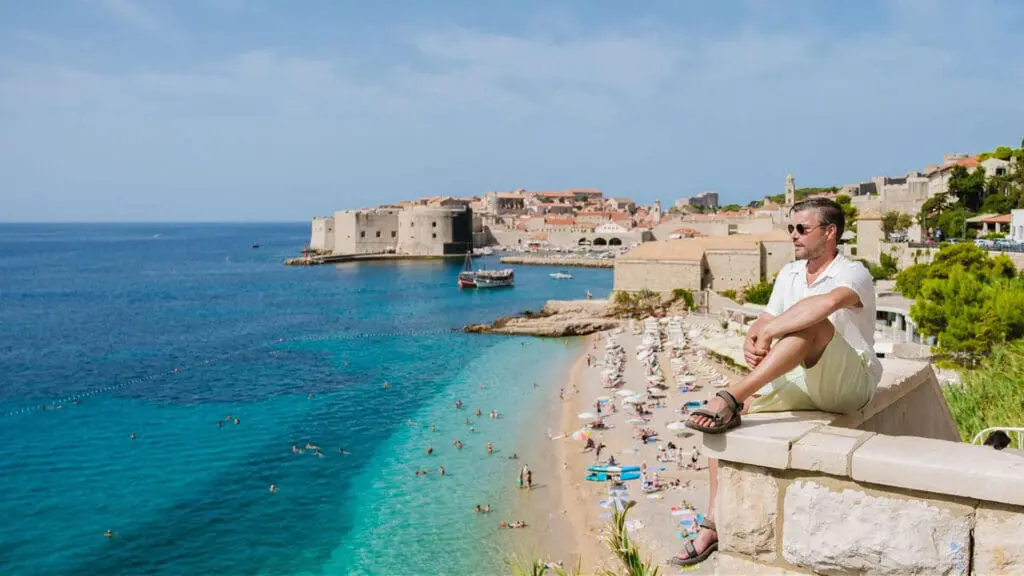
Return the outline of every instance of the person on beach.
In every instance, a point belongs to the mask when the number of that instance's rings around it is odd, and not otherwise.
[[[527,470],[525,476],[526,483],[527,489],[532,489],[532,470]]]
[[[808,410],[845,413],[860,409],[870,400],[881,377],[882,367],[874,352],[875,294],[871,276],[862,264],[850,260],[838,252],[838,243],[846,227],[843,209],[831,199],[813,198],[798,203],[791,209],[792,223],[788,227],[797,260],[784,266],[777,276],[768,305],[748,331],[744,345],[744,357],[751,371],[739,381],[718,392],[707,404],[691,413],[685,426],[707,434],[723,433],[741,424],[741,415],[746,410],[761,412]],[[714,504],[717,491],[718,465],[712,458],[709,462],[710,483],[708,512],[696,539],[686,543],[684,550],[671,560],[674,565],[688,566],[703,562],[718,546],[714,518]],[[763,396],[754,397],[756,392],[771,384]]]

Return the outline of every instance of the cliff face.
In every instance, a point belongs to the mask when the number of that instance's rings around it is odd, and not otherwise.
[[[549,301],[539,313],[528,312],[518,315],[500,318],[491,324],[472,324],[465,327],[463,331],[471,333],[490,333],[547,337],[560,337],[585,335],[619,326],[620,322],[609,313],[607,300],[579,300],[577,301]]]

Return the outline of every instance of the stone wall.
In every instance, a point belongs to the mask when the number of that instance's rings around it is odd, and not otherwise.
[[[764,252],[761,248],[757,250],[708,250],[705,254],[710,272],[710,283],[705,287],[717,291],[721,291],[731,289],[739,291],[746,286],[759,283],[763,279],[762,274],[763,269],[762,260]]]
[[[334,212],[334,254],[365,254],[382,253],[396,250],[398,242],[399,210],[388,209],[378,210],[355,210]]]
[[[334,216],[329,217],[314,217],[311,226],[311,237],[309,245],[310,250],[331,252],[334,248]]]
[[[943,399],[917,393],[938,390],[934,374],[927,364],[902,361],[884,361],[888,380],[866,409],[844,416],[814,412],[745,415],[743,425],[729,433],[703,438],[707,455],[720,460],[719,483],[715,517],[720,539],[717,567],[718,574],[1024,574],[1024,459],[1020,454],[946,440],[909,435],[915,431],[945,437],[947,412],[932,410]],[[885,435],[868,429],[895,406],[904,417],[888,419]],[[919,425],[921,419],[933,421],[931,427]]]
[[[620,257],[615,260],[614,269],[614,291],[636,292],[646,289],[658,292],[670,292],[674,289],[680,288],[696,292],[702,290],[701,281],[702,260],[686,261],[674,261],[624,260]]]
[[[795,251],[792,242],[788,241],[764,241],[763,244],[765,254],[764,258],[765,264],[765,278],[770,280],[775,277],[782,268],[787,264],[795,260]]]

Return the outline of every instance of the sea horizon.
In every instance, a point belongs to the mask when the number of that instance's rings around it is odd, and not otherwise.
[[[215,230],[207,223],[52,224],[59,232],[25,230],[22,224],[0,224],[0,265],[11,272],[0,279],[0,326],[16,337],[0,353],[4,380],[12,384],[0,391],[0,414],[11,438],[0,446],[2,513],[21,520],[0,529],[0,572],[7,574],[201,573],[316,574],[502,572],[503,554],[532,537],[499,530],[496,523],[528,508],[530,500],[513,488],[515,462],[507,456],[541,458],[544,419],[565,369],[583,350],[571,340],[462,334],[461,325],[540,307],[549,298],[581,298],[589,288],[599,298],[611,290],[608,270],[579,270],[571,282],[549,280],[547,268],[519,267],[516,288],[462,293],[454,283],[462,262],[416,261],[291,268],[281,264],[308,240],[308,223],[263,225],[255,239],[247,223],[234,223],[245,230]],[[473,505],[487,502],[495,508],[490,515],[474,515]],[[488,440],[496,444],[493,456],[483,448]]]

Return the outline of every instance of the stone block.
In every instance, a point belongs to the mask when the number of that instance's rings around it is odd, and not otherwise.
[[[777,481],[766,469],[721,462],[715,512],[721,550],[749,556],[770,562],[776,558],[776,527],[779,489]]]
[[[740,557],[722,553],[715,554],[715,574],[722,576],[735,576],[739,575],[750,576],[803,576],[803,573],[796,572],[775,566],[760,564]]]
[[[995,507],[987,504],[983,504],[976,510],[974,540],[974,573],[980,576],[1011,574],[1024,574],[1024,508]]]
[[[909,498],[866,491],[855,484],[843,481],[829,481],[830,486],[816,480],[797,480],[786,488],[783,507],[782,557],[790,564],[824,574],[967,574],[970,566],[970,544],[973,509],[969,506],[922,498]]]
[[[875,435],[853,452],[851,477],[858,481],[976,499],[1024,507],[1024,458],[1006,451],[997,451],[984,446],[914,437]]]
[[[841,476],[850,476],[850,457],[856,448],[873,435],[873,433],[849,429],[824,426],[809,433],[795,443],[791,450],[791,468],[795,469],[821,472]]]
[[[835,415],[819,412],[800,412],[759,413],[742,416],[742,426],[723,434],[703,434],[703,441],[706,455],[711,458],[778,469],[788,469],[790,460],[790,449],[793,443],[809,432],[829,422]]]

